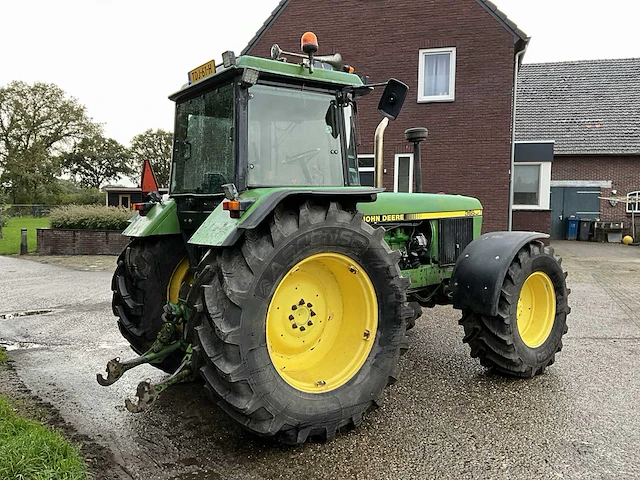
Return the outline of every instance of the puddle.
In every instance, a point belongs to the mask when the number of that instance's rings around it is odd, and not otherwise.
[[[54,310],[28,310],[28,311],[8,313],[4,314],[0,314],[0,320],[5,320],[20,317],[27,316],[40,315],[50,313]]]
[[[11,351],[25,349],[29,349],[46,348],[46,345],[39,344],[30,342],[14,342],[0,341],[0,347],[7,351]]]

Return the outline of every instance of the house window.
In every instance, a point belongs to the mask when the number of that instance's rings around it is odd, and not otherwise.
[[[430,102],[453,101],[455,97],[456,47],[451,48],[423,49],[419,53],[418,92],[418,102]]]
[[[631,192],[627,195],[626,212],[629,213],[640,213],[640,191],[634,191],[636,192]]]
[[[413,190],[413,154],[395,154],[394,175],[394,192],[407,192],[411,193]]]
[[[516,165],[515,168],[514,193],[514,203],[518,205],[538,205],[540,196],[540,164],[536,165]]]
[[[358,157],[358,167],[360,183],[361,186],[375,186],[375,159],[373,154],[359,154]]]
[[[528,209],[537,210],[549,210],[550,204],[551,162],[533,162],[529,163],[517,162],[514,167],[514,186],[513,199],[514,209],[524,210]]]

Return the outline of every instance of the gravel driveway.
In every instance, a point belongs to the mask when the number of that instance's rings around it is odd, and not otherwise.
[[[14,258],[0,257],[0,340],[7,346],[19,377],[32,393],[52,403],[77,431],[111,450],[119,478],[200,479],[345,478],[380,479],[425,478],[640,478],[640,410],[637,403],[640,398],[640,248],[606,244],[557,242],[553,244],[565,259],[563,266],[569,271],[572,310],[564,350],[546,374],[527,381],[508,380],[487,373],[470,355],[461,341],[463,329],[456,324],[459,314],[448,306],[427,310],[410,333],[411,348],[401,361],[401,379],[385,393],[383,406],[367,416],[362,427],[327,444],[312,444],[290,448],[264,443],[245,432],[208,401],[200,384],[181,385],[168,390],[150,412],[136,416],[124,410],[123,398],[134,395],[136,383],[145,378],[159,379],[160,374],[149,366],[134,370],[112,387],[100,387],[94,379],[111,357],[133,355],[118,333],[110,305],[110,271],[81,271]],[[42,314],[2,319],[2,315],[27,310],[52,310]]]

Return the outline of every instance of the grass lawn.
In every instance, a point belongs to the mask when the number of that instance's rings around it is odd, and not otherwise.
[[[21,409],[12,404],[7,397],[0,395],[0,479],[21,479],[44,480],[54,479],[69,480],[84,480],[88,479],[87,466],[78,448],[68,443],[60,434],[46,428],[38,422],[24,418],[20,414]],[[6,368],[7,358],[5,351],[0,347],[0,368]]]
[[[87,468],[80,454],[79,449],[69,444],[59,433],[53,432],[36,422],[21,417],[16,413],[7,399],[0,395],[0,478],[7,479],[32,479],[37,480],[54,479],[83,480],[87,478]]]
[[[28,242],[29,252],[36,252],[36,228],[45,228],[50,226],[49,218],[19,217],[8,218],[8,226],[2,228],[3,237],[0,241],[0,255],[20,254],[20,233],[21,228],[28,228],[27,236]]]

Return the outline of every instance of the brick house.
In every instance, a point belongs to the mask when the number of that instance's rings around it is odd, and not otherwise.
[[[508,223],[512,111],[515,69],[529,38],[488,0],[426,0],[422,2],[353,0],[326,0],[322,2],[306,0],[282,0],[242,53],[268,57],[272,45],[276,43],[285,51],[299,52],[301,34],[309,30],[318,34],[320,54],[341,53],[347,63],[354,66],[359,74],[368,75],[372,83],[394,77],[409,85],[410,91],[401,114],[389,127],[385,135],[385,167],[384,186],[390,191],[413,191],[413,148],[405,141],[404,130],[413,127],[428,127],[429,137],[422,147],[422,174],[424,191],[466,194],[479,198],[485,207],[484,231],[506,230]],[[374,131],[381,118],[377,110],[379,94],[375,93],[359,101],[361,183],[368,184],[372,181]]]
[[[569,215],[624,224],[623,231],[630,234],[632,210],[638,213],[636,223],[640,223],[640,119],[640,59],[620,59],[616,60],[597,60],[523,65],[519,75],[516,137],[519,142],[517,146],[527,150],[536,145],[543,156],[530,155],[522,162],[516,162],[516,199],[519,189],[537,191],[538,198],[528,197],[532,205],[514,205],[526,225],[518,225],[514,218],[514,227],[528,227],[551,233],[553,238],[563,238],[566,230],[565,220]],[[539,147],[550,142],[553,147],[552,163],[547,163],[550,158]],[[520,193],[520,198],[527,198],[525,193]],[[627,198],[631,201],[619,201]],[[640,226],[635,230],[640,233]]]

